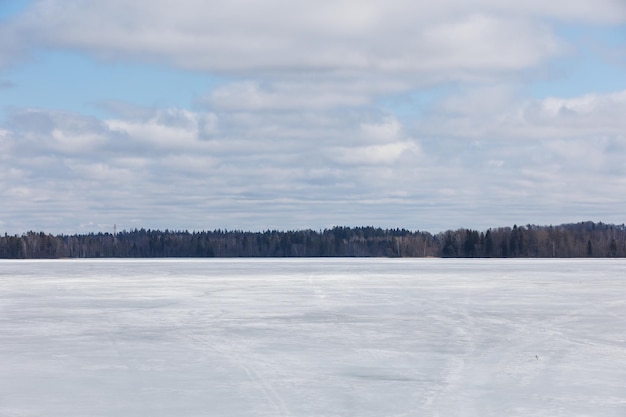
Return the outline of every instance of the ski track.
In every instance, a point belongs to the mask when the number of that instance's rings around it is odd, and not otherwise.
[[[480,339],[482,326],[473,319],[467,308],[468,298],[459,308],[451,307],[445,308],[443,314],[451,317],[461,312],[464,319],[454,325],[460,341],[469,338],[462,353],[449,359],[443,369],[441,386],[427,397],[425,404],[432,407],[433,417],[454,416],[494,416],[499,414],[489,408],[489,404],[478,404],[476,400],[484,402],[485,398],[467,396],[467,389],[473,381],[480,380],[498,381],[503,375],[514,381],[521,387],[530,385],[544,374],[548,362],[561,360],[554,352],[546,351],[546,343],[551,350],[561,349],[568,353],[574,347],[579,346],[587,349],[608,351],[613,356],[626,356],[626,343],[591,341],[587,339],[578,340],[573,336],[564,332],[562,326],[570,324],[575,324],[591,312],[597,312],[625,322],[625,318],[590,303],[586,303],[581,307],[566,314],[549,319],[527,323],[507,323],[512,327],[510,333],[496,343],[483,349],[477,350],[477,344],[485,344]],[[488,359],[499,358],[494,362]]]
[[[233,368],[242,370],[248,379],[261,393],[272,411],[270,415],[278,417],[289,417],[293,415],[289,410],[287,404],[266,375],[275,373],[267,363],[263,363],[263,358],[245,349],[245,343],[236,340],[220,338],[213,334],[203,336],[191,331],[184,331],[184,337],[192,342],[193,346],[197,349],[209,353],[217,353],[219,357],[230,363]],[[203,317],[195,311],[187,316],[187,322],[181,324],[181,328],[188,329],[190,324]],[[210,327],[215,327],[219,328],[220,322],[224,317],[223,312],[209,318]]]
[[[433,417],[440,417],[442,414],[442,404],[449,403],[448,398],[454,395],[465,376],[467,364],[471,361],[476,349],[476,331],[473,318],[468,310],[469,296],[465,296],[464,301],[459,307],[449,306],[446,302],[439,304],[444,306],[444,311],[448,316],[453,317],[460,313],[462,317],[462,320],[451,323],[454,329],[458,341],[462,341],[463,345],[463,353],[448,359],[442,371],[442,383],[438,390],[426,399],[425,404],[432,407]],[[466,415],[465,411],[469,405],[464,403],[464,407],[460,410],[461,414],[454,414],[460,417]]]

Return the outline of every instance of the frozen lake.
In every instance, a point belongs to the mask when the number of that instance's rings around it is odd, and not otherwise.
[[[626,417],[626,260],[511,260],[376,259],[220,260],[98,260],[0,261],[0,416],[4,417],[249,416],[381,416],[550,416]]]

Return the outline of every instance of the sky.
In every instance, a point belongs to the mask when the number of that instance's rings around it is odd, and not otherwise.
[[[15,235],[29,230],[72,234],[141,228],[179,230],[268,230],[321,229],[336,226],[369,226],[438,232],[462,227],[475,229],[528,224],[557,224],[590,220],[621,224],[625,222],[626,192],[626,0],[441,0],[437,2],[418,0],[233,0],[226,2],[195,0],[0,0],[0,231]]]

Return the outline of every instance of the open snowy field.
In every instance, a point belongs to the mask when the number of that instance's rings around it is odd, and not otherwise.
[[[73,260],[0,262],[0,416],[90,417],[323,416],[533,416],[572,416],[626,417],[626,260],[550,260],[350,259],[260,260],[222,259],[218,260]]]

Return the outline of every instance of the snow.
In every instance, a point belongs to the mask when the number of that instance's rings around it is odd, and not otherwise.
[[[626,416],[626,260],[291,259],[263,259],[167,260],[94,260],[0,261],[0,417],[194,416],[551,416]]]

